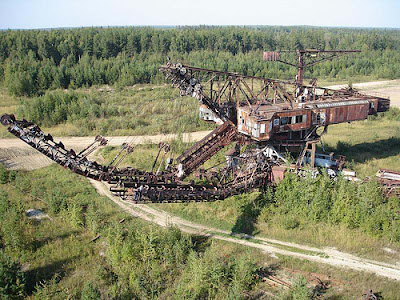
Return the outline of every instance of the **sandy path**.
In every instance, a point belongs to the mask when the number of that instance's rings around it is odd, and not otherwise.
[[[52,161],[19,139],[15,138],[11,138],[9,139],[0,139],[0,163],[3,163],[8,169],[19,169],[32,170],[50,165]],[[169,141],[177,138],[177,134],[170,134],[164,135],[147,136],[123,136],[105,137],[109,140],[108,145],[114,146],[118,146],[125,142],[136,144],[141,144],[158,143],[162,141]],[[59,137],[55,138],[55,141],[62,141],[66,148],[72,148],[76,151],[80,151],[94,141],[94,136],[90,137]],[[199,141],[211,131],[199,131],[201,132],[185,133],[181,136],[184,142],[192,142]]]
[[[378,87],[400,82],[400,80],[387,80],[383,81],[374,81],[370,82],[354,83],[353,86],[354,88],[365,89]],[[340,89],[345,88],[349,85],[347,84],[340,84],[338,85],[334,85],[328,86],[328,88],[333,89]]]
[[[288,242],[284,242],[272,239],[260,238],[247,235],[231,235],[230,232],[194,223],[169,214],[142,204],[134,204],[122,200],[111,193],[107,184],[97,181],[89,180],[101,195],[105,195],[109,198],[126,212],[134,216],[159,225],[165,227],[173,225],[178,227],[182,231],[192,234],[198,234],[229,242],[237,243],[245,246],[259,249],[264,252],[273,255],[277,254],[290,256],[315,262],[331,265],[337,267],[342,267],[364,272],[369,272],[381,276],[396,280],[400,280],[400,268],[399,266],[367,259],[363,259],[350,254],[341,252],[330,248],[325,248],[321,249]]]

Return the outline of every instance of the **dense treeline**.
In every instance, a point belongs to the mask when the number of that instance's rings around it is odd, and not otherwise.
[[[393,78],[400,77],[400,30],[314,28],[310,27],[202,27],[184,27],[171,29],[149,28],[95,28],[11,31],[0,32],[0,74],[10,92],[17,95],[36,95],[48,89],[67,88],[105,84],[116,84],[120,86],[163,81],[162,76],[157,71],[158,66],[169,56],[174,60],[182,60],[196,66],[235,71],[250,75],[287,78],[292,77],[297,70],[278,63],[267,63],[262,60],[261,54],[263,50],[296,49],[300,48],[337,49],[360,49],[363,53],[323,63],[309,70],[306,77],[348,78],[356,76],[370,76],[378,78]]]

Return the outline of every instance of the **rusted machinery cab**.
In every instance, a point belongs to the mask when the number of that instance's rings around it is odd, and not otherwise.
[[[266,104],[248,106],[246,105],[238,107],[238,131],[254,140],[261,142],[266,141],[292,140],[303,140],[313,130],[318,127],[324,127],[329,125],[362,120],[367,119],[368,115],[372,115],[388,109],[390,101],[387,99],[372,97],[367,98],[355,97],[348,97],[336,99],[320,101],[312,101],[300,103],[295,103],[293,109],[288,103],[274,104],[264,103]]]
[[[257,141],[268,141],[274,138],[277,133],[282,133],[286,132],[290,135],[296,132],[300,139],[303,132],[311,127],[311,111],[303,109],[289,109],[286,104],[280,105],[270,105],[266,104],[258,107],[255,112],[256,107],[243,106],[238,109],[238,131],[243,134],[248,136]]]

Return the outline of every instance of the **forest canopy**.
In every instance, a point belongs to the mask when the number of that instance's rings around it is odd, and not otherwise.
[[[400,29],[374,29],[264,26],[260,27],[227,27],[199,26],[194,27],[158,28],[148,27],[98,28],[57,29],[45,30],[9,30],[0,32],[0,75],[10,94],[31,96],[40,94],[49,89],[65,88],[75,88],[106,84],[121,86],[128,86],[140,83],[155,83],[162,82],[163,78],[158,72],[158,66],[166,61],[167,55],[174,61],[181,61],[194,66],[238,72],[243,74],[285,79],[292,78],[296,72],[294,68],[278,63],[266,62],[262,60],[262,52],[266,50],[288,50],[312,48],[325,50],[340,49],[357,49],[363,51],[359,54],[354,54],[332,61],[327,61],[307,70],[306,78],[344,79],[362,77],[394,79],[400,77]]]

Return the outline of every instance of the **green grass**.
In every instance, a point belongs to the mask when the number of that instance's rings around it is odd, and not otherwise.
[[[264,204],[260,201],[259,192],[229,198],[222,202],[177,204],[154,204],[153,206],[196,222],[238,233],[242,232],[319,247],[330,246],[364,257],[391,262],[398,261],[400,250],[399,244],[377,236],[372,236],[359,229],[353,229],[340,225],[300,221],[293,229],[282,227],[283,221],[279,216],[267,219],[260,215]],[[91,264],[100,265],[100,260],[96,255],[102,248],[88,242],[96,234],[84,227],[71,226],[70,213],[65,215],[53,216],[53,221],[44,221],[37,225],[27,225],[25,229],[27,240],[31,243],[45,243],[39,250],[23,252],[18,258],[28,270],[32,270],[34,282],[51,278],[57,273],[62,272],[61,279],[57,279],[58,284],[64,291],[76,287],[83,288],[80,282],[87,277],[96,280],[92,275],[100,272]],[[395,118],[378,117],[365,121],[330,126],[327,134],[323,136],[323,141],[327,149],[346,156],[350,167],[357,171],[359,177],[374,176],[378,168],[386,168],[399,170],[400,138],[400,121]],[[179,108],[180,104],[187,105],[192,99],[178,99],[166,104],[150,97],[158,89],[171,89],[167,87],[159,87],[138,86],[116,92],[104,92],[93,88],[77,92],[100,98],[111,105],[119,108],[131,107],[131,112],[126,113],[127,118],[136,114],[151,122],[135,129],[125,129],[117,124],[119,119],[114,116],[107,120],[92,120],[97,128],[90,135],[103,131],[111,135],[128,134],[145,132],[156,133],[173,130],[170,132],[197,131],[196,123],[191,124],[189,120],[164,128],[164,110],[178,120],[179,116],[166,109],[172,103],[183,115],[192,112],[193,117],[197,116],[197,105],[196,101],[189,105]],[[69,176],[52,166],[48,169],[44,169],[29,173],[35,178],[32,182],[40,186],[33,190],[19,191],[12,188],[6,188],[12,199],[21,199],[35,207],[49,211],[48,204],[33,197],[39,195],[41,186],[50,191],[50,186],[64,186],[62,191],[79,190],[76,194],[67,197],[85,197],[89,195],[98,201],[106,224],[127,216],[109,203],[107,199],[96,197],[92,188],[80,188],[80,184],[89,185],[74,175]],[[125,160],[123,165],[129,165],[142,169],[150,170],[157,151],[157,145],[142,145],[137,147],[134,153]],[[396,289],[390,281],[385,282],[379,278],[373,283],[369,276],[340,271],[335,278],[360,276],[363,281],[362,287],[373,286],[378,288],[385,287],[387,298],[391,299]],[[56,135],[84,135],[88,133],[72,120],[67,123],[44,129]],[[7,96],[2,89],[0,106],[1,112],[17,112],[19,103],[17,99]],[[291,259],[283,259],[283,266],[291,266],[304,270],[325,270],[321,266],[307,265]],[[171,155],[175,157],[183,151],[186,145],[178,141],[171,141],[172,147]],[[101,153],[108,163],[120,149],[113,147],[107,147]],[[222,151],[206,164],[206,168],[224,159]],[[111,123],[110,128],[100,128],[103,121]],[[389,247],[398,253],[387,253],[383,247]],[[342,296],[352,292],[350,288],[345,288]],[[3,126],[0,135],[6,136]],[[137,112],[144,105],[146,110]],[[132,220],[133,227],[139,225]]]
[[[369,120],[329,126],[328,133],[323,136],[322,139],[327,151],[334,151],[336,154],[345,155],[348,162],[348,167],[354,169],[361,178],[368,176],[374,176],[376,172],[379,168],[385,168],[400,171],[400,121],[396,119],[390,119],[383,117],[374,118],[370,116]]]
[[[282,221],[278,216],[271,219],[266,222],[251,209],[254,202],[248,199],[256,195],[244,195],[231,197],[226,200],[212,203],[162,204],[152,204],[152,206],[191,221],[205,225],[229,231],[233,233],[247,233],[255,235],[256,237],[264,237],[318,247],[331,247],[339,250],[348,252],[362,257],[395,263],[399,260],[400,247],[397,243],[393,243],[385,239],[370,235],[358,229],[350,229],[343,225],[339,225],[302,221],[300,225],[293,229],[287,229],[282,226]],[[395,253],[389,253],[383,249],[386,247],[395,250]]]
[[[99,254],[102,248],[101,243],[90,243],[97,233],[94,231],[74,223],[66,210],[55,215],[51,212],[49,201],[60,196],[70,203],[86,200],[94,202],[104,218],[104,225],[115,223],[123,217],[128,217],[123,213],[119,212],[105,197],[100,197],[85,179],[69,173],[54,164],[50,167],[31,172],[19,174],[14,182],[0,185],[0,190],[5,191],[13,206],[17,204],[23,206],[20,214],[24,214],[24,210],[30,208],[39,209],[50,215],[51,220],[47,219],[40,221],[31,221],[22,216],[20,226],[23,231],[22,235],[23,241],[19,248],[12,248],[6,245],[2,250],[14,259],[20,261],[27,276],[26,290],[28,295],[38,291],[40,286],[55,277],[58,286],[58,293],[47,296],[58,298],[68,295],[72,296],[79,291],[86,280],[94,280],[100,264],[103,264],[103,259]],[[3,243],[5,232],[3,231]],[[62,194],[57,194],[58,190]]]
[[[400,287],[398,281],[393,281],[368,273],[358,272],[342,268],[339,268],[286,256],[280,255],[278,254],[281,268],[293,276],[298,275],[303,275],[306,279],[315,281],[318,278],[328,285],[328,290],[323,295],[322,299],[362,299],[362,295],[371,289],[372,289],[374,293],[378,293],[385,299],[390,299],[397,300],[398,298]]]

